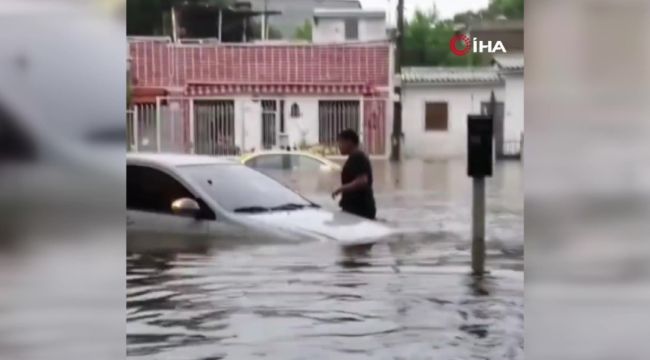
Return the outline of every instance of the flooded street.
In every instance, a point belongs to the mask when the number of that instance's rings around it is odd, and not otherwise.
[[[143,247],[130,242],[127,261],[127,356],[148,359],[196,360],[242,359],[523,359],[523,205],[522,164],[518,162],[496,162],[493,177],[487,181],[487,268],[491,273],[480,281],[470,276],[470,250],[471,180],[465,176],[465,161],[427,162],[413,160],[397,165],[384,161],[373,161],[378,217],[402,231],[391,242],[378,244],[366,252],[346,253],[334,242],[276,243],[251,242],[241,243],[221,239],[199,244],[171,244]],[[293,177],[286,182],[326,208],[337,208],[329,196],[338,179],[333,175],[317,178],[313,176]]]

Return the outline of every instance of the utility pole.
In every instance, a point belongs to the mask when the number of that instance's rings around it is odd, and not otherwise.
[[[400,77],[400,84],[394,88],[394,93],[397,98],[394,102],[393,119],[393,126],[391,138],[391,150],[390,159],[397,162],[401,161],[401,141],[403,136],[402,131],[402,117],[401,94],[401,69],[403,57],[403,45],[404,23],[404,0],[398,0],[397,11],[397,33],[395,37],[396,48],[396,52],[394,61],[395,65],[394,73]]]
[[[267,40],[267,24],[268,18],[267,20],[268,4],[268,0],[264,0],[264,8],[262,17],[261,30],[261,40]]]

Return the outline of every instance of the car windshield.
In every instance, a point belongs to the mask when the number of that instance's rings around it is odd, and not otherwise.
[[[245,166],[236,164],[227,164],[225,165],[196,165],[179,167],[179,171],[188,177],[205,191],[221,206],[228,211],[243,212],[260,212],[278,210],[291,210],[314,205],[299,195],[267,176]]]

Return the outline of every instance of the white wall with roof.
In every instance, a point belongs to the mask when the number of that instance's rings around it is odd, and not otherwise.
[[[523,54],[515,54],[497,59],[494,67],[463,68],[455,67],[412,67],[402,69],[402,89],[403,127],[405,135],[404,153],[407,157],[428,158],[449,158],[466,156],[467,127],[466,120],[468,114],[479,114],[481,110],[481,103],[490,101],[490,93],[494,90],[497,102],[504,102],[503,134],[504,150],[509,146],[516,145],[521,141],[524,129],[524,101]],[[446,102],[448,106],[448,129],[444,131],[426,131],[425,126],[425,106],[426,102]]]
[[[500,84],[457,84],[404,86],[402,90],[402,113],[404,138],[403,153],[407,158],[443,159],[464,157],[466,153],[467,133],[467,114],[479,114],[481,110],[481,103],[490,101],[491,92],[494,91],[496,100],[505,102],[505,87]],[[446,102],[448,106],[448,129],[444,131],[425,131],[425,106],[426,102]]]

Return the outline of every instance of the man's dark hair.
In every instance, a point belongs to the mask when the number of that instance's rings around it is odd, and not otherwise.
[[[339,133],[337,138],[340,140],[344,140],[352,142],[355,145],[359,145],[359,137],[356,131],[355,131],[351,129],[347,129],[345,130],[344,130]]]

